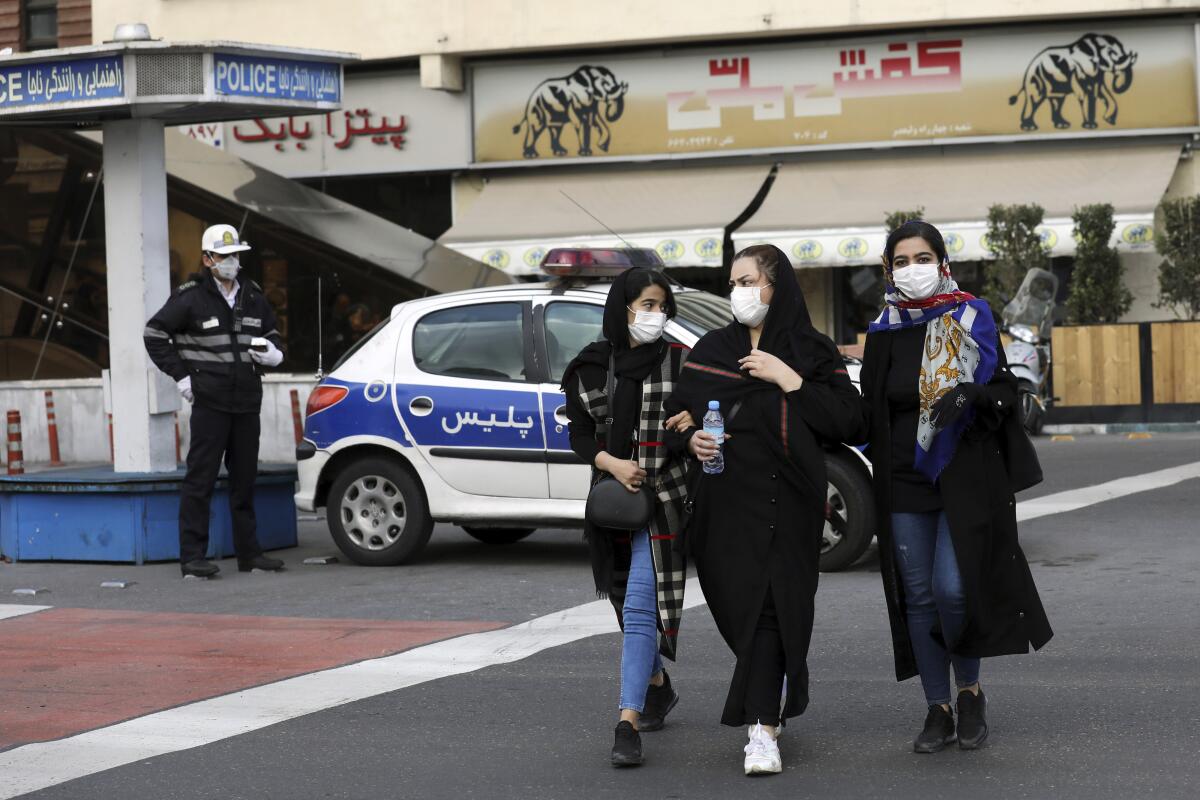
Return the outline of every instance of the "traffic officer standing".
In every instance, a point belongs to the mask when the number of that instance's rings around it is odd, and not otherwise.
[[[223,457],[228,472],[234,544],[239,571],[282,569],[284,562],[264,556],[257,538],[253,500],[257,471],[262,393],[261,367],[275,367],[284,359],[274,313],[258,285],[249,280],[239,281],[239,252],[251,250],[231,225],[214,225],[204,232],[201,243],[203,270],[179,287],[165,305],[150,319],[144,331],[145,347],[156,366],[175,380],[183,397],[193,404],[186,475],[181,488],[180,519],[180,565],[184,576],[212,577],[220,568],[206,559],[211,498]]]

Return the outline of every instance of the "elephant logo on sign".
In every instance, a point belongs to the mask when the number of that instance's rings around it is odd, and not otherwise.
[[[1130,88],[1137,54],[1127,50],[1118,39],[1110,35],[1089,33],[1069,45],[1046,48],[1036,55],[1027,67],[1021,89],[1008,99],[1011,106],[1024,94],[1021,116],[1021,130],[1038,130],[1034,117],[1042,104],[1049,101],[1054,128],[1064,129],[1072,126],[1062,115],[1063,104],[1069,95],[1074,95],[1080,104],[1083,129],[1096,129],[1097,99],[1104,104],[1103,120],[1112,126],[1116,124],[1118,111],[1117,96]]]
[[[538,158],[537,142],[543,132],[549,130],[552,151],[555,156],[568,155],[561,142],[562,129],[569,123],[575,131],[579,156],[590,156],[593,128],[598,136],[596,146],[607,153],[611,142],[610,124],[622,117],[628,84],[619,81],[608,68],[595,66],[582,66],[566,77],[545,80],[534,89],[527,102],[524,117],[513,129],[514,136],[524,130],[523,154],[525,158]]]

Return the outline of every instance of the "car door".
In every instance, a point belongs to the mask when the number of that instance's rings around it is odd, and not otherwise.
[[[534,301],[534,326],[538,346],[545,357],[541,360],[546,366],[540,387],[543,421],[546,432],[546,459],[548,467],[549,495],[552,499],[586,499],[590,485],[590,466],[582,462],[570,448],[567,424],[565,397],[559,386],[565,367],[585,346],[601,338],[604,297],[598,294],[595,301],[573,297],[555,297],[541,298]]]
[[[546,499],[548,495],[545,443],[534,352],[530,302],[519,300],[490,301],[476,299],[428,311],[413,321],[397,351],[396,408],[422,455],[447,485],[461,492],[476,495]]]

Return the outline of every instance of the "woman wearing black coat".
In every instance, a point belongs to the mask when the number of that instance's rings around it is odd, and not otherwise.
[[[920,674],[928,710],[924,727],[913,742],[916,753],[935,753],[957,739],[961,749],[975,749],[987,739],[986,700],[979,682],[980,658],[1038,650],[1053,636],[1017,537],[1014,491],[1032,484],[1026,475],[1038,467],[1026,440],[1015,411],[1017,380],[1010,374],[988,304],[959,290],[951,275],[943,238],[934,226],[914,219],[889,235],[883,259],[888,285],[885,309],[869,327],[861,375],[876,499],[881,570],[891,626],[898,681]],[[950,665],[957,688],[957,728],[950,705]]]
[[[780,772],[782,763],[776,738],[784,719],[802,714],[809,702],[807,656],[812,630],[827,486],[822,442],[858,437],[862,406],[834,343],[814,329],[788,256],[777,248],[761,244],[741,251],[731,265],[732,305],[737,321],[705,335],[691,352],[667,412],[688,411],[694,420],[702,420],[710,401],[718,401],[725,421],[724,468],[720,474],[702,473],[688,500],[694,506],[687,529],[687,548],[694,561],[705,597],[720,632],[737,659],[721,720],[727,726],[750,726],[744,764],[746,774]],[[689,449],[704,461],[716,452],[712,436],[690,430]],[[785,675],[787,691],[780,708]]]
[[[666,716],[679,700],[660,657],[674,659],[683,606],[686,563],[675,544],[686,487],[683,437],[669,429],[662,410],[687,356],[687,349],[662,340],[663,327],[676,310],[670,284],[660,272],[636,267],[618,275],[608,293],[603,320],[603,339],[587,346],[565,369],[563,380],[572,450],[593,467],[593,483],[605,474],[615,477],[630,493],[648,487],[654,492],[654,514],[645,529],[634,533],[586,527],[596,592],[611,599],[623,632],[619,713],[611,759],[614,766],[635,766],[643,762],[640,733],[662,729]],[[610,364],[615,373],[612,397],[608,396]]]

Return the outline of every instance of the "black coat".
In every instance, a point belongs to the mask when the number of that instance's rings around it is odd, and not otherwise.
[[[1017,381],[1009,370],[1002,347],[997,346],[999,361],[994,378],[986,387],[986,398],[938,481],[966,596],[967,621],[957,641],[946,643],[950,652],[967,657],[987,657],[1028,652],[1030,645],[1039,650],[1053,635],[1023,552],[1019,546],[1012,478],[1037,469],[1037,464],[1008,462],[1006,442],[1011,436],[1023,436],[1016,411]],[[868,335],[860,379],[870,444],[868,454],[872,464],[882,578],[890,620],[898,681],[918,675],[908,630],[903,585],[896,567],[891,532],[891,431],[886,389],[893,337],[887,331]],[[1014,458],[1019,460],[1022,450],[1013,449]]]
[[[259,413],[262,399],[261,367],[252,361],[248,350],[252,337],[265,337],[282,351],[283,347],[274,312],[257,284],[244,277],[239,280],[239,289],[233,309],[221,294],[211,274],[197,273],[175,291],[164,306],[148,321],[144,333],[144,342],[148,353],[157,367],[177,381],[190,374],[195,405],[231,413]]]

